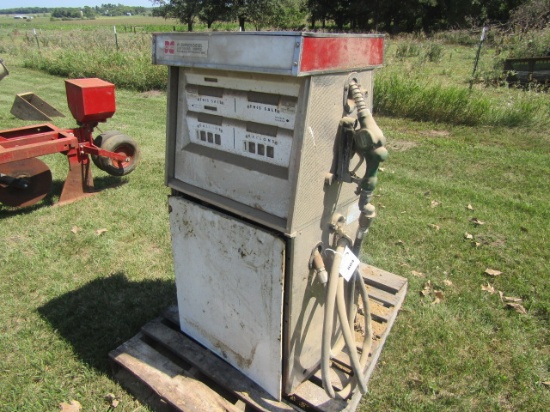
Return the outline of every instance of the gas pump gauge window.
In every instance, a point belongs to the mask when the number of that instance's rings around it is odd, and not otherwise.
[[[285,168],[289,167],[297,108],[299,85],[290,84],[283,88],[275,86],[276,80],[272,80],[267,76],[240,82],[236,79],[220,73],[201,73],[197,71],[185,75],[186,82],[183,95],[186,109],[186,127],[182,132],[190,137],[189,141],[183,141],[182,149],[186,149],[186,145],[190,143],[209,149]],[[226,162],[241,163],[238,157],[226,156]],[[210,152],[217,158],[224,157],[221,153]]]

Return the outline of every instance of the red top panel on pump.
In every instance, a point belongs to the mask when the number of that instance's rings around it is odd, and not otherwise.
[[[179,33],[170,32],[153,34],[153,63],[171,66],[190,67],[246,72],[278,74],[294,76],[307,76],[317,74],[370,70],[383,66],[384,36],[374,34],[327,34],[296,32],[225,32]]]
[[[383,64],[383,47],[384,41],[382,37],[304,37],[301,62],[300,67],[300,72],[309,72],[343,70],[367,67],[379,66]]]
[[[66,80],[65,82],[67,99],[69,108],[74,118],[80,123],[96,121],[99,122],[105,121],[112,116],[116,112],[115,91],[115,85],[97,78],[86,78],[81,79]]]

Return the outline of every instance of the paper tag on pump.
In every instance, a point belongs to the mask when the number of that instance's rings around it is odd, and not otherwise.
[[[349,281],[351,277],[357,268],[360,262],[359,260],[350,249],[346,245],[343,255],[339,270],[339,273],[344,277],[346,281]]]

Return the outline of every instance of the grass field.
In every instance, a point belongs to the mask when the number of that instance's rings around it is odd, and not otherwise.
[[[77,399],[85,410],[107,410],[102,397],[112,392],[121,398],[121,410],[144,410],[118,387],[110,377],[106,353],[133,335],[146,322],[175,301],[175,297],[165,201],[168,191],[163,184],[165,95],[144,95],[121,90],[117,92],[118,110],[114,118],[106,124],[104,130],[116,129],[133,137],[139,142],[144,159],[137,170],[119,183],[127,183],[82,201],[62,207],[49,207],[58,197],[67,172],[66,158],[62,155],[53,155],[43,158],[53,171],[54,187],[51,195],[38,206],[21,212],[14,212],[0,206],[0,236],[2,243],[0,255],[1,297],[0,313],[3,319],[0,336],[0,409],[8,411],[38,411],[55,410],[60,402]],[[9,112],[14,94],[26,90],[32,90],[65,113],[68,118],[56,120],[56,126],[73,127],[74,123],[66,106],[63,79],[13,66],[9,78],[3,80],[0,101],[0,119],[3,127],[15,127],[29,123],[13,119]],[[96,187],[101,188],[117,182],[101,171],[94,169]],[[108,230],[99,236],[97,230]]]
[[[408,411],[544,411],[550,403],[550,293],[547,282],[550,269],[550,132],[543,113],[536,112],[528,126],[506,127],[496,124],[456,125],[451,122],[414,121],[398,117],[378,116],[377,121],[387,136],[390,157],[381,171],[375,202],[379,212],[363,251],[363,260],[409,279],[409,291],[359,410]],[[44,157],[54,176],[53,193],[33,208],[17,211],[0,206],[0,411],[55,411],[61,402],[78,401],[85,411],[110,410],[104,396],[114,394],[120,401],[116,411],[148,411],[111,378],[106,354],[136,333],[140,327],[176,301],[166,206],[167,189],[164,185],[165,92],[141,92],[117,88],[118,113],[102,129],[115,129],[134,137],[141,146],[142,160],[135,172],[119,181],[94,168],[98,189],[121,183],[92,197],[61,207],[54,207],[67,172],[66,159],[61,154]],[[32,90],[68,116],[54,121],[60,127],[75,126],[65,102],[63,78],[27,68],[24,54],[12,51],[9,42],[0,41],[0,56],[9,63],[10,76],[0,82],[0,130],[30,124],[14,118],[9,111],[15,94]],[[430,78],[453,87],[468,88],[475,47],[443,46],[441,59],[430,63],[420,55],[402,58],[397,55],[398,44],[392,43],[386,54],[387,67],[380,72],[400,72],[419,80]],[[548,106],[548,95],[508,89],[488,89],[476,81],[474,91],[506,104],[521,99],[537,102],[532,112]],[[487,49],[482,55],[481,72],[489,72],[492,66],[487,59],[495,51]],[[0,31],[14,32],[0,20]],[[63,36],[53,29],[50,36]]]

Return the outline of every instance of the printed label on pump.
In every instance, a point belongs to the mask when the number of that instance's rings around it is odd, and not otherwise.
[[[205,113],[247,121],[276,126],[291,130],[294,128],[297,108],[297,97],[255,92],[248,92],[224,88],[191,84],[187,84],[185,88],[185,99],[189,110],[194,112]]]
[[[175,50],[171,53],[182,57],[205,58],[208,56],[208,40],[186,40],[182,41],[175,41]]]
[[[342,260],[340,266],[339,273],[343,276],[346,281],[349,281],[356,270],[360,262],[359,260],[350,249],[346,245],[343,255]]]
[[[218,116],[188,112],[187,123],[191,142],[203,146],[238,155],[278,166],[288,167],[290,163],[290,157],[293,141],[291,131],[273,126],[260,125],[253,123],[247,123]]]

